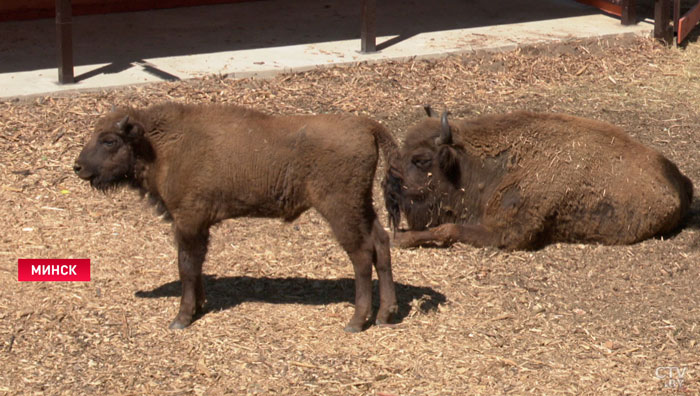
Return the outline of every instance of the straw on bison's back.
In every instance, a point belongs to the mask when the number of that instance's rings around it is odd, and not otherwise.
[[[312,206],[328,220],[335,236],[352,261],[356,277],[355,313],[345,330],[360,331],[370,314],[372,294],[371,277],[373,265],[379,278],[380,303],[377,323],[386,323],[397,309],[391,266],[388,237],[378,220],[372,204],[372,188],[380,147],[385,156],[392,156],[397,148],[393,138],[380,124],[365,118],[348,115],[294,116],[274,117],[236,106],[164,104],[144,109],[123,109],[114,111],[98,121],[95,131],[76,161],[75,171],[95,188],[106,189],[122,184],[128,184],[149,195],[162,211],[172,218],[178,250],[178,264],[183,291],[179,312],[170,328],[184,328],[192,322],[193,316],[204,304],[202,266],[207,250],[210,226],[225,219],[242,216],[279,217],[290,222]]]
[[[551,242],[593,242],[609,244],[627,244],[672,231],[682,222],[692,199],[692,184],[671,162],[658,152],[635,141],[620,129],[607,123],[565,115],[519,112],[510,114],[447,122],[428,119],[412,128],[401,151],[400,160],[395,161],[387,176],[385,196],[393,218],[402,212],[406,217],[410,232],[397,234],[397,242],[405,247],[434,242],[447,244],[460,241],[480,246],[495,246],[512,249],[536,248]]]

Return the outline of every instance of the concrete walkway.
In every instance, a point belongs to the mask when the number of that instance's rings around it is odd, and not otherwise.
[[[322,66],[415,57],[432,57],[461,52],[508,49],[520,45],[578,38],[630,34],[649,36],[654,28],[650,20],[631,26],[622,26],[618,18],[606,15],[593,8],[568,0],[450,0],[420,1],[384,0],[377,3],[378,53],[359,54],[359,2],[343,0],[270,0],[264,1],[141,12],[74,17],[74,44],[76,85],[58,85],[57,80],[54,19],[0,23],[0,98],[34,95],[77,89],[92,89],[167,80],[186,79],[211,74],[230,75],[234,77],[267,76],[281,72],[305,70]]]

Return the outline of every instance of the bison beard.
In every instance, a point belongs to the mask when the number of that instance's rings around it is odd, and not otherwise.
[[[149,197],[159,210],[172,220],[178,252],[178,267],[182,286],[181,309],[169,327],[181,329],[190,324],[205,302],[202,267],[207,251],[210,227],[225,219],[243,216],[282,218],[290,222],[310,208],[315,208],[329,223],[337,240],[350,257],[355,273],[355,312],[345,329],[350,332],[360,332],[371,312],[372,302],[372,266],[376,269],[379,280],[380,303],[376,323],[387,323],[398,308],[392,276],[388,236],[377,219],[372,200],[372,187],[380,148],[387,160],[398,150],[394,139],[380,124],[364,118],[344,115],[274,117],[236,106],[204,106],[164,104],[144,109],[116,109],[98,121],[94,133],[81,152],[74,166],[75,172],[95,188],[105,190],[124,184],[130,185]]]
[[[410,129],[399,155],[394,158],[383,183],[386,205],[395,235],[395,244],[405,247],[462,242],[478,246],[493,246],[508,249],[532,249],[556,242],[588,242],[608,244],[629,244],[673,231],[681,224],[689,209],[693,194],[692,183],[674,164],[659,153],[633,140],[619,128],[605,123],[565,115],[518,112],[511,114],[448,122],[444,113],[441,122],[430,117]],[[409,230],[397,232],[402,213],[406,218]]]

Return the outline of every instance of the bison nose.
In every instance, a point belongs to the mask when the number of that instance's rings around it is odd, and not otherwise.
[[[77,174],[81,171],[82,167],[76,162],[73,167],[74,172]]]

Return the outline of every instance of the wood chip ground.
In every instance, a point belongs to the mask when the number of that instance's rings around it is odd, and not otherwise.
[[[400,306],[400,319],[394,327],[372,327],[357,335],[341,331],[353,310],[353,272],[348,258],[336,244],[324,220],[312,210],[290,225],[277,220],[245,219],[230,220],[215,228],[206,266],[207,312],[184,332],[166,329],[177,310],[180,294],[171,231],[133,191],[104,194],[92,190],[73,174],[71,167],[96,118],[115,105],[145,106],[163,101],[237,103],[276,114],[346,112],[367,115],[382,122],[401,138],[409,126],[423,117],[421,105],[429,103],[460,118],[519,109],[564,112],[619,124],[637,139],[663,152],[700,186],[700,47],[696,33],[684,48],[668,48],[643,38],[577,41],[497,53],[478,53],[444,58],[320,69],[262,80],[213,77],[103,91],[0,101],[0,242],[0,394],[119,395],[442,395],[493,394],[650,395],[700,392],[700,204],[696,197],[687,226],[669,239],[654,239],[632,246],[556,244],[534,252],[505,252],[459,245],[446,249],[391,250]],[[88,283],[18,283],[17,258],[91,258],[93,280]],[[685,368],[682,389],[663,388],[668,379],[657,378],[657,367]],[[376,207],[387,224],[380,191],[375,188]]]

